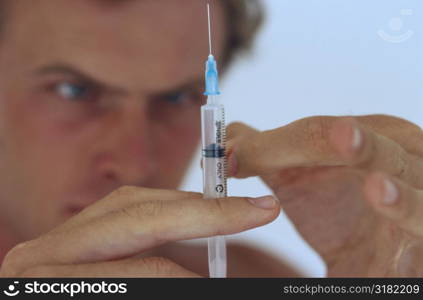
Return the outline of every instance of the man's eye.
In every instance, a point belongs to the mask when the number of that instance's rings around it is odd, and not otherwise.
[[[182,89],[177,91],[164,94],[158,97],[161,99],[161,100],[174,105],[189,105],[202,104],[202,103],[205,98],[202,94],[200,89],[194,88],[185,88],[187,89]]]
[[[62,82],[64,83],[57,84],[55,87],[55,92],[60,96],[65,99],[69,100],[74,101],[84,100],[90,96],[90,89],[88,85],[84,84],[76,84],[69,82]]]
[[[193,99],[194,97],[193,93],[190,91],[179,91],[181,92],[176,92],[167,94],[163,96],[163,100],[172,104],[183,104]]]

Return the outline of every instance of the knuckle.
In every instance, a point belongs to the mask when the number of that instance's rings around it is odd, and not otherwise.
[[[177,268],[178,270],[178,265],[169,259],[168,259],[164,257],[149,257],[144,259],[139,263],[141,263],[141,267],[147,267],[150,272],[154,274],[167,274],[167,275],[176,273]]]
[[[152,201],[145,201],[133,204],[129,206],[125,207],[121,209],[121,213],[131,218],[138,220],[148,217],[155,217],[161,214],[163,210],[164,206],[164,201],[162,200],[156,200]]]
[[[330,147],[329,136],[335,117],[314,116],[312,117],[305,118],[299,121],[301,126],[304,131],[306,141],[316,150],[326,152]]]

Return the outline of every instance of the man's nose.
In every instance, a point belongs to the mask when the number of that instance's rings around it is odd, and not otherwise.
[[[102,146],[96,154],[96,164],[101,176],[110,180],[116,181],[121,185],[144,185],[154,172],[156,163],[154,156],[154,138],[151,134],[149,121],[145,105],[141,104],[133,104],[119,110],[119,112],[114,112],[108,117],[106,129],[103,135],[104,139],[101,143]]]

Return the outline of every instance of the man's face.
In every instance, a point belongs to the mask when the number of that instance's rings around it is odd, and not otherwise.
[[[199,109],[202,104],[203,66],[208,53],[207,25],[205,2],[197,0],[176,1],[172,0],[53,0],[12,0],[7,17],[7,27],[0,40],[0,218],[19,238],[31,238],[51,228],[90,204],[122,185],[133,185],[157,188],[176,188],[184,175],[199,138]],[[214,15],[214,47],[218,57],[224,41],[224,26],[223,13],[217,6]]]

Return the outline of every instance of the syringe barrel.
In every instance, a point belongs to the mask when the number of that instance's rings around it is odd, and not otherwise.
[[[203,176],[204,198],[208,199],[213,198],[221,198],[227,196],[226,171],[226,134],[224,109],[223,105],[217,104],[213,99],[209,99],[208,104],[201,107],[202,131],[202,148]]]
[[[210,95],[207,104],[201,107],[202,133],[202,147],[203,177],[203,193],[205,199],[222,198],[227,196],[226,171],[226,132],[225,117],[223,105],[218,104],[216,96]],[[226,245],[224,236],[217,236],[208,238],[208,250],[209,272],[211,278],[224,278],[227,274],[227,266]]]

